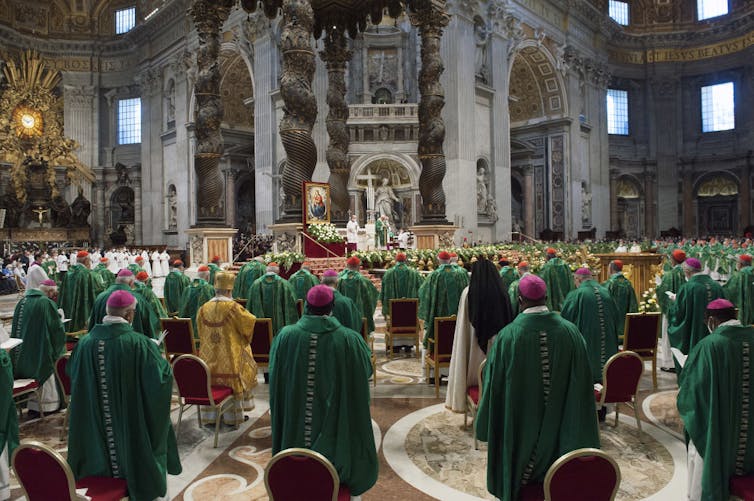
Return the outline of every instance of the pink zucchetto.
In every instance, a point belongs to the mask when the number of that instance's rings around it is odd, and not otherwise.
[[[733,303],[725,299],[717,299],[712,301],[707,305],[706,310],[719,310],[734,309],[735,307]]]
[[[111,294],[107,301],[106,306],[114,308],[124,308],[130,306],[136,302],[136,298],[132,294],[127,291],[123,290],[117,290]]]
[[[580,267],[582,268],[577,269],[575,273],[576,275],[583,276],[591,277],[592,273],[589,269],[585,267]]]
[[[55,281],[50,279],[45,279],[47,280],[42,281],[40,285],[42,285],[50,287],[57,287],[57,285]]]
[[[117,277],[128,277],[133,276],[133,274],[130,270],[126,269],[122,269],[118,272]]]
[[[694,258],[687,258],[684,262],[684,266],[688,267],[688,268],[696,271],[700,271],[702,268],[701,262],[698,259]]]
[[[334,296],[333,289],[326,285],[318,285],[311,288],[308,292],[306,298],[307,304],[316,307],[323,307],[333,302]]]
[[[527,275],[520,279],[518,286],[521,296],[527,299],[534,300],[539,300],[545,297],[546,293],[546,284],[542,279],[535,275]]]
[[[335,270],[331,269],[329,269],[325,271],[324,270],[323,277],[337,277],[338,275],[338,274]]]

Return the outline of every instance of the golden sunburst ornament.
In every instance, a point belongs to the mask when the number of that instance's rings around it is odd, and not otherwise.
[[[23,138],[29,138],[42,135],[44,128],[44,121],[41,112],[35,109],[25,105],[19,105],[13,111],[12,116],[12,120],[16,135]]]

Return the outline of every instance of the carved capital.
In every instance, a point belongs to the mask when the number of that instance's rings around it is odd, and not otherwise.
[[[158,93],[162,85],[162,79],[161,70],[157,68],[147,68],[135,76],[143,96],[150,96]]]
[[[231,9],[236,0],[194,0],[187,13],[192,17],[197,30],[200,35],[208,33],[219,33],[223,24],[228,17]]]
[[[242,24],[243,33],[248,41],[252,41],[270,34],[272,33],[270,21],[262,12],[255,12],[249,16]]]
[[[453,2],[448,4],[449,8],[456,12],[456,13],[468,18],[468,19],[472,19],[481,13],[481,8],[479,0],[454,0]]]

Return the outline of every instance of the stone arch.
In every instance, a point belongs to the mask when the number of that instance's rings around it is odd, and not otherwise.
[[[220,55],[220,70],[221,74],[220,87],[220,93],[224,109],[223,124],[233,128],[237,127],[254,128],[254,121],[253,108],[248,105],[253,102],[254,92],[253,73],[249,62],[235,44],[222,44]]]
[[[740,181],[733,173],[726,171],[714,171],[701,175],[694,184],[693,193],[694,212],[696,216],[696,234],[722,236],[731,236],[740,234],[739,214],[748,208],[740,207]]]
[[[407,172],[412,186],[418,187],[419,177],[421,173],[421,169],[417,162],[409,155],[400,153],[379,153],[364,155],[356,159],[352,164],[348,182],[348,190],[356,188],[357,176],[365,174],[368,166],[380,160],[386,160],[395,162],[403,166]]]
[[[566,116],[568,112],[568,104],[565,87],[562,76],[556,68],[555,59],[546,47],[533,40],[525,40],[516,51],[509,69],[509,111],[512,123],[541,119],[548,119]]]

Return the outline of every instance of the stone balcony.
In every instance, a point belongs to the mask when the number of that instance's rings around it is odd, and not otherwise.
[[[357,104],[349,106],[349,118],[347,123],[351,143],[368,142],[398,142],[402,141],[411,142],[418,141],[419,122],[418,117],[418,104]]]

